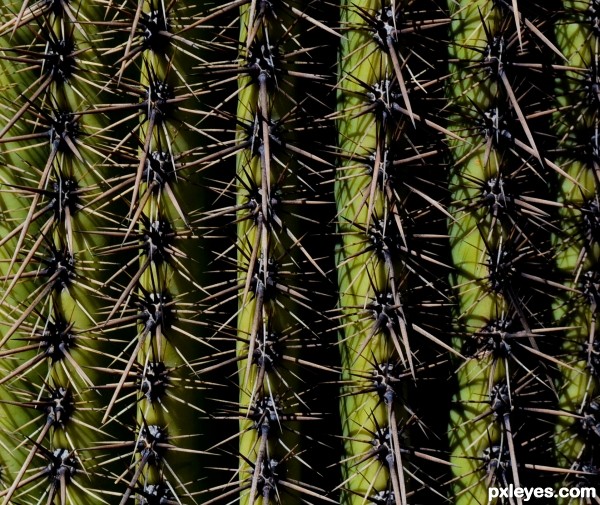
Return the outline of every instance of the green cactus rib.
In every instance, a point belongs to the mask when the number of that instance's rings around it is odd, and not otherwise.
[[[22,175],[10,185],[11,192],[29,204],[21,213],[20,224],[7,233],[15,245],[2,250],[6,255],[7,289],[4,295],[14,299],[21,315],[11,314],[2,322],[11,327],[2,335],[13,357],[13,370],[4,376],[2,389],[19,391],[22,408],[38,412],[33,421],[8,432],[28,456],[16,459],[17,469],[8,473],[7,489],[2,492],[3,503],[10,503],[13,496],[30,497],[46,495],[63,503],[103,502],[94,490],[101,480],[89,449],[106,435],[99,428],[99,414],[93,407],[100,397],[90,389],[100,380],[92,367],[101,365],[102,341],[95,338],[91,330],[96,325],[97,285],[86,280],[96,249],[105,243],[104,238],[87,236],[82,231],[94,230],[107,220],[102,214],[84,206],[98,191],[104,175],[97,170],[99,141],[95,134],[103,127],[104,120],[93,114],[86,114],[93,105],[90,100],[100,92],[93,83],[98,73],[96,49],[98,33],[88,22],[99,14],[94,6],[72,11],[73,6],[46,11],[38,5],[18,17],[6,6],[4,21],[11,15],[13,20],[3,25],[3,40],[11,40],[11,51],[6,51],[6,57],[25,55],[23,63],[35,53],[43,63],[22,71],[14,103],[18,110],[3,129],[4,159],[16,166],[28,166],[31,173]],[[22,279],[34,278],[31,294],[20,297]],[[45,470],[31,477],[39,457],[48,462]],[[26,435],[30,437],[30,443],[23,442]]]
[[[448,86],[449,98],[461,115],[450,119],[451,130],[466,137],[465,141],[450,140],[453,159],[453,166],[450,182],[453,204],[450,211],[454,218],[448,223],[453,262],[456,270],[451,281],[457,293],[457,335],[454,339],[454,346],[463,353],[465,349],[465,342],[480,333],[485,334],[494,324],[498,324],[512,312],[511,302],[500,292],[490,289],[491,263],[494,255],[501,255],[503,246],[510,240],[510,234],[486,207],[474,205],[482,198],[482,185],[502,180],[507,170],[500,168],[502,155],[476,129],[474,134],[464,135],[478,122],[478,115],[491,110],[498,105],[500,83],[476,65],[484,62],[491,38],[499,34],[502,13],[487,0],[474,2],[449,2],[452,15],[450,55],[451,82]],[[519,480],[508,416],[495,422],[491,417],[490,403],[494,395],[494,389],[510,380],[505,366],[494,353],[481,351],[458,364],[457,372],[458,390],[455,399],[456,406],[451,412],[450,432],[451,460],[456,478],[453,485],[457,504],[486,503],[489,482],[486,461],[504,457],[500,454],[494,454],[495,447],[510,451],[513,482],[518,485]]]
[[[417,374],[415,334],[443,347],[444,343],[412,321],[403,299],[411,277],[422,279],[424,267],[412,265],[411,255],[430,255],[413,245],[407,231],[407,224],[412,218],[408,212],[407,196],[419,194],[395,172],[394,155],[399,157],[406,144],[419,157],[420,144],[427,135],[422,126],[439,131],[443,128],[416,111],[413,102],[418,93],[411,79],[420,72],[408,62],[399,39],[401,35],[410,34],[413,26],[435,25],[435,20],[411,21],[410,12],[426,11],[425,3],[365,1],[360,3],[343,1],[341,8],[343,33],[338,68],[338,166],[335,187],[340,245],[337,254],[337,269],[341,318],[339,339],[341,351],[343,388],[340,408],[344,441],[342,468],[342,502],[349,504],[381,499],[390,503],[404,504],[409,502],[409,477],[424,488],[430,487],[419,476],[419,464],[403,455],[410,452],[410,431],[411,409],[406,395],[407,385]],[[428,206],[434,200],[426,198]]]
[[[367,306],[375,298],[377,290],[385,292],[389,273],[384,262],[364,252],[368,238],[367,232],[376,220],[384,218],[385,198],[369,176],[364,174],[362,160],[375,154],[375,166],[383,161],[386,138],[378,132],[378,126],[371,114],[359,115],[354,112],[364,106],[361,83],[373,86],[390,77],[388,60],[372,39],[358,10],[350,2],[342,4],[342,26],[349,27],[342,44],[340,60],[339,123],[340,154],[345,157],[336,186],[336,201],[338,205],[339,230],[344,240],[338,258],[340,304],[345,314],[344,330],[340,335],[343,371],[342,380],[355,381],[355,374],[368,374],[375,363],[387,363],[395,351],[393,341],[381,331],[373,335],[374,321],[365,318],[355,309]],[[373,439],[379,428],[388,427],[387,409],[373,393],[363,394],[348,394],[343,397],[341,405],[345,452],[343,471],[344,493],[342,503],[361,503],[371,495],[389,489],[389,482],[393,477],[394,489],[401,504],[406,502],[404,474],[393,467],[384,469],[385,464],[370,460],[355,466],[367,450],[362,438]],[[371,15],[381,8],[380,1],[361,2],[360,8]]]
[[[239,435],[241,504],[278,503],[297,500],[289,495],[290,478],[294,480],[298,490],[302,491],[296,454],[299,443],[297,434],[301,403],[298,378],[292,364],[283,365],[273,352],[276,347],[291,361],[300,353],[294,343],[310,332],[300,313],[300,305],[305,297],[296,286],[301,251],[308,255],[297,237],[295,219],[286,207],[286,195],[296,193],[297,183],[294,178],[299,166],[281,145],[285,118],[292,116],[299,93],[294,88],[299,81],[292,67],[287,68],[286,51],[294,48],[294,42],[299,36],[301,25],[295,12],[306,8],[302,3],[294,2],[278,7],[273,6],[273,11],[255,8],[253,3],[242,6],[240,12],[240,55],[243,66],[240,71],[237,118],[239,126],[238,141],[244,147],[237,154],[237,205],[239,209],[237,229],[237,252],[239,293],[237,322],[238,340],[237,346],[239,386]]]
[[[597,236],[594,231],[594,210],[598,203],[598,180],[594,162],[580,155],[581,146],[590,143],[594,150],[598,144],[598,118],[596,110],[587,104],[587,93],[597,78],[594,70],[598,56],[597,52],[598,38],[589,21],[590,12],[587,2],[562,1],[566,19],[555,26],[557,45],[567,59],[557,76],[557,98],[559,110],[556,131],[561,151],[567,153],[557,161],[569,178],[561,178],[557,202],[562,205],[559,212],[560,232],[554,236],[557,269],[564,275],[565,290],[555,303],[554,312],[557,323],[566,329],[562,349],[562,359],[570,366],[561,368],[558,422],[556,426],[556,446],[558,465],[573,471],[593,471],[595,448],[588,421],[598,410],[599,383],[593,360],[598,347],[596,332],[597,299],[596,292],[600,250]],[[567,480],[571,482],[576,478],[567,474]]]
[[[269,122],[273,114],[272,107],[274,100],[267,89],[267,80],[272,77],[266,68],[264,73],[259,70],[260,81],[254,83],[250,76],[239,77],[240,94],[238,104],[238,117],[245,122],[256,125],[262,150],[258,157],[248,149],[241,151],[237,157],[237,178],[240,184],[237,194],[237,205],[245,205],[250,197],[246,192],[248,188],[260,188],[260,198],[257,202],[257,219],[255,223],[244,212],[238,225],[237,234],[241,239],[237,253],[238,258],[239,282],[244,288],[238,303],[237,331],[239,336],[236,352],[240,359],[238,363],[239,387],[240,430],[239,443],[240,450],[239,475],[241,490],[240,501],[245,504],[270,503],[270,491],[267,487],[263,494],[259,488],[260,475],[269,471],[273,448],[272,440],[277,421],[277,400],[273,394],[265,390],[264,377],[260,377],[262,369],[252,364],[254,351],[267,337],[266,332],[277,326],[282,311],[269,307],[265,294],[272,258],[277,255],[268,227],[271,180],[277,178],[270,167],[273,162],[270,150],[270,138],[268,132]],[[267,54],[271,49],[265,38],[269,28],[264,18],[253,11],[252,6],[247,5],[240,8],[240,44],[243,58],[253,42],[264,45]],[[253,420],[251,414],[253,406],[257,407],[257,417]],[[251,287],[251,282],[256,277],[256,288]],[[268,401],[263,400],[266,395],[272,395]],[[264,411],[258,410],[264,402]]]
[[[10,375],[20,364],[10,357],[13,352],[18,353],[24,361],[34,358],[37,354],[32,350],[25,351],[21,342],[6,337],[21,303],[30,293],[35,291],[37,284],[35,278],[22,278],[9,293],[5,288],[10,281],[9,264],[15,254],[19,237],[10,235],[14,227],[13,222],[23,222],[28,214],[28,208],[19,196],[19,192],[12,190],[13,186],[26,183],[23,179],[28,174],[21,167],[20,159],[32,157],[33,153],[39,153],[31,162],[38,166],[43,165],[42,156],[38,150],[25,149],[17,142],[11,144],[4,142],[0,148],[4,168],[0,173],[0,188],[2,192],[0,203],[2,218],[0,222],[0,233],[2,244],[0,251],[0,271],[2,275],[2,289],[4,301],[0,310],[0,336],[3,344],[0,348],[2,359],[1,371],[3,375]],[[11,485],[27,457],[28,451],[26,446],[19,447],[23,440],[20,434],[25,426],[27,430],[39,415],[34,410],[20,403],[37,397],[36,383],[28,380],[27,374],[23,374],[22,379],[12,385],[3,383],[0,387],[0,395],[3,401],[0,407],[0,446],[2,450],[0,457],[0,468],[2,473],[3,493]],[[15,111],[11,104],[18,103],[19,93],[32,77],[26,73],[16,73],[14,64],[5,58],[0,58],[0,89],[7,102],[2,102],[2,122],[8,122]],[[1,42],[3,50],[8,44],[7,29],[5,25],[6,17],[3,12]],[[14,44],[18,44],[28,39],[20,32],[16,32]],[[26,130],[22,129],[19,133],[23,134]]]
[[[190,226],[190,216],[205,204],[197,175],[181,169],[202,147],[194,128],[197,119],[192,111],[201,103],[198,83],[186,70],[199,60],[199,54],[187,55],[186,39],[178,40],[171,33],[184,29],[202,11],[183,5],[165,7],[159,2],[140,1],[131,9],[114,14],[126,31],[135,34],[124,42],[120,62],[120,81],[115,85],[140,96],[140,102],[108,107],[109,113],[125,108],[127,130],[121,142],[129,156],[126,166],[132,170],[127,176],[128,188],[118,187],[130,195],[124,225],[110,231],[120,238],[121,244],[105,248],[105,254],[117,258],[133,250],[140,251],[108,282],[119,295],[107,314],[104,329],[125,333],[126,345],[113,358],[121,364],[110,371],[117,379],[101,420],[108,425],[135,410],[136,426],[129,428],[130,441],[122,446],[134,462],[118,472],[127,484],[119,499],[121,504],[154,496],[163,500],[189,500],[198,489],[197,461],[202,461],[201,418],[205,416],[201,398],[202,382],[196,376],[194,365],[209,348],[198,322],[187,314],[200,299],[204,289],[200,282],[204,259]],[[125,394],[133,387],[134,394]]]
[[[528,116],[526,107],[537,107],[534,95],[548,83],[535,78],[536,70],[550,63],[547,54],[564,56],[548,37],[543,8],[534,22],[519,12],[522,24],[519,32],[506,17],[515,8],[507,2],[465,3],[454,6],[451,36],[449,97],[454,111],[450,129],[467,133],[465,142],[451,142],[453,161],[450,183],[453,203],[450,212],[454,217],[449,226],[453,262],[457,270],[451,279],[457,295],[456,335],[454,345],[466,355],[466,361],[457,365],[458,390],[450,422],[452,462],[456,464],[455,495],[460,503],[487,502],[487,488],[493,483],[512,482],[516,486],[533,478],[543,481],[545,472],[533,462],[545,453],[544,464],[550,469],[552,453],[548,439],[535,432],[544,428],[538,417],[553,411],[550,406],[556,397],[552,376],[555,369],[564,365],[554,357],[551,339],[542,338],[552,325],[550,292],[539,290],[538,285],[561,287],[552,278],[553,273],[540,266],[554,260],[550,240],[550,215],[541,206],[552,204],[547,200],[552,180],[557,176],[577,184],[574,178],[542,152],[535,136],[533,122],[540,116],[534,112]],[[537,451],[525,450],[527,437],[547,443]],[[535,388],[527,378],[533,374],[537,384]],[[516,98],[530,93],[529,99]]]
[[[593,486],[598,483],[599,373],[597,326],[600,249],[598,179],[598,63],[600,0],[342,0],[334,2],[315,0],[5,0],[0,6],[0,505],[217,505],[272,505],[326,502],[347,505],[484,504],[491,486]]]
[[[486,237],[478,228],[477,224],[482,217],[474,213],[460,212],[460,208],[454,211],[461,214],[449,225],[454,262],[458,272],[454,284],[462,287],[459,297],[459,313],[465,321],[465,327],[475,330],[482,328],[497,316],[499,301],[496,295],[486,295],[485,281],[489,274],[484,264],[487,253],[484,241]],[[486,153],[485,144],[476,149],[465,142],[456,142],[452,149],[454,158],[461,161],[461,170],[455,170],[452,183],[457,189],[453,195],[455,202],[468,202],[477,199],[479,191],[471,182],[472,178],[485,181],[497,176],[498,169],[495,157]],[[449,50],[458,53],[456,58],[470,63],[480,57],[477,49],[485,49],[488,43],[479,14],[480,9],[489,7],[489,3],[485,0],[471,6],[463,5],[456,7],[451,31],[453,43]],[[454,100],[463,100],[466,104],[471,98],[484,111],[492,105],[496,89],[495,83],[468,79],[472,72],[463,70],[456,64],[450,69],[453,75],[458,74],[449,90]],[[475,369],[471,372],[468,368],[464,368],[461,395],[464,390],[464,399],[486,397],[489,384],[489,363],[475,361],[469,364]],[[467,447],[483,433],[468,425],[455,438],[460,443],[467,431],[474,434],[473,438],[464,442]],[[484,21],[491,31],[497,21],[496,16],[492,17],[488,11],[484,11]],[[478,465],[476,458],[472,463],[467,460],[458,463],[470,466],[469,470],[461,470],[467,475],[471,475]],[[487,407],[484,403],[481,407],[467,407],[466,411],[473,409],[473,419],[479,415],[478,411],[484,412]],[[473,449],[474,456],[478,458],[480,450]],[[477,482],[479,476],[473,475],[473,482]],[[463,343],[459,341],[455,344],[459,349]]]

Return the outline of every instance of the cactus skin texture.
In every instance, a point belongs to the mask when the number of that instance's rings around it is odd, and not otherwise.
[[[566,329],[562,349],[562,359],[569,367],[564,367],[557,385],[559,390],[559,412],[556,433],[557,464],[570,471],[597,472],[598,462],[596,457],[593,431],[598,419],[599,395],[597,352],[598,347],[597,326],[597,283],[600,248],[595,230],[596,218],[593,214],[598,202],[598,180],[595,157],[588,153],[598,145],[598,107],[588,102],[587,93],[597,80],[598,36],[591,23],[596,15],[587,2],[563,1],[564,21],[555,27],[557,44],[568,60],[556,77],[556,98],[561,112],[557,114],[555,127],[561,155],[557,162],[569,178],[563,177],[559,182],[557,200],[560,204],[560,232],[555,235],[556,261],[566,289],[556,301],[554,310],[557,323]],[[594,477],[567,473],[560,485],[594,485]]]
[[[544,63],[544,54],[561,54],[543,28],[544,11],[532,9],[517,11],[521,22],[517,31],[514,26],[515,5],[506,2],[449,2],[452,18],[450,57],[451,85],[447,86],[452,112],[449,129],[465,140],[449,140],[453,159],[450,179],[451,199],[449,233],[455,272],[451,275],[457,298],[454,345],[464,356],[464,361],[457,364],[458,390],[451,413],[450,434],[456,503],[487,503],[489,486],[523,485],[532,479],[544,479],[544,473],[535,474],[535,452],[525,448],[529,439],[542,440],[533,433],[544,428],[536,409],[549,408],[555,393],[550,370],[556,368],[558,362],[548,353],[549,339],[542,338],[549,325],[549,300],[542,292],[533,296],[537,283],[548,284],[553,281],[539,265],[552,260],[545,206],[549,187],[542,187],[534,180],[540,172],[549,181],[563,170],[545,156],[536,137],[533,120],[528,116],[527,107],[537,107],[534,95],[544,87],[538,83],[536,72]],[[546,455],[545,464],[551,466],[550,442],[537,452]],[[535,386],[527,379],[532,372],[537,375]]]
[[[195,318],[186,315],[190,307],[199,302],[202,287],[199,283],[204,259],[189,224],[190,217],[204,197],[198,178],[184,166],[193,160],[201,143],[192,127],[198,119],[188,110],[197,106],[200,99],[196,81],[186,71],[200,59],[200,50],[190,55],[184,42],[169,35],[186,28],[201,11],[182,2],[166,6],[161,2],[139,1],[134,10],[125,9],[119,13],[124,39],[120,70],[121,85],[140,97],[140,104],[132,103],[133,111],[128,117],[124,145],[131,148],[128,166],[133,173],[128,180],[129,207],[125,224],[115,230],[122,244],[106,251],[108,256],[117,258],[126,250],[139,244],[139,252],[124,273],[129,277],[119,281],[124,286],[107,319],[107,326],[120,330],[124,320],[137,316],[138,325],[130,326],[124,340],[128,343],[115,358],[121,360],[120,368],[115,369],[116,384],[102,420],[107,424],[113,415],[122,416],[124,411],[135,412],[136,427],[127,434],[131,441],[123,448],[133,461],[124,480],[128,484],[118,503],[125,505],[133,497],[138,501],[154,499],[189,501],[198,489],[195,465],[204,461],[198,434],[202,426],[198,418],[205,414],[200,396],[201,382],[196,378],[193,363],[205,354],[208,346],[202,344],[204,336]],[[123,387],[136,376],[136,394],[123,395]],[[135,33],[133,40],[126,36]]]
[[[418,190],[419,180],[412,167],[402,168],[405,159],[426,157],[429,134],[445,130],[429,117],[423,98],[427,93],[417,81],[428,82],[420,57],[427,58],[427,48],[436,47],[426,35],[427,30],[446,22],[428,2],[342,2],[342,39],[339,61],[337,130],[339,163],[335,188],[340,242],[337,254],[337,269],[341,312],[340,337],[343,390],[340,409],[344,436],[342,503],[357,504],[367,501],[406,504],[415,487],[432,494],[430,499],[439,499],[436,488],[421,471],[424,452],[415,453],[410,436],[417,424],[409,393],[420,380],[417,353],[431,345],[452,352],[449,345],[415,322],[421,309],[419,294],[430,277],[428,262],[436,263],[435,239],[432,235],[425,246],[412,232],[411,225],[417,220],[425,238],[429,223],[413,211],[426,205],[435,208],[435,196],[428,199]],[[422,262],[413,261],[413,256],[423,258]],[[428,216],[433,221],[444,218]],[[412,52],[403,50],[410,45]]]
[[[598,180],[598,40],[600,4],[597,0],[170,0],[4,0],[0,6],[0,505],[271,505],[313,503],[352,505],[486,504],[489,486],[597,486],[599,415],[597,314],[600,252]],[[517,498],[496,504],[522,505]]]
[[[240,470],[241,502],[245,505],[276,503],[278,494],[286,492],[279,485],[280,479],[294,462],[293,456],[286,461],[276,442],[285,440],[288,447],[297,444],[285,432],[295,416],[290,406],[285,382],[268,368],[267,361],[277,340],[284,338],[294,323],[292,298],[285,297],[286,278],[277,271],[289,267],[292,249],[284,228],[292,224],[281,220],[287,218],[275,204],[278,186],[286,181],[286,170],[293,171],[293,166],[281,166],[273,152],[277,149],[270,126],[284,116],[288,101],[294,94],[293,81],[284,76],[285,58],[281,58],[288,43],[284,28],[275,23],[275,18],[289,28],[289,37],[298,36],[292,20],[283,10],[255,10],[252,5],[243,5],[240,14],[240,34],[241,60],[244,65],[239,81],[238,121],[246,127],[239,134],[241,142],[251,140],[250,145],[238,154],[237,163],[239,222],[237,230],[239,283],[243,286],[239,299],[238,331],[240,432]],[[249,208],[248,203],[254,200],[256,208]]]
[[[239,394],[240,463],[239,474],[242,504],[292,503],[325,492],[316,485],[310,463],[302,455],[308,445],[304,424],[317,418],[305,391],[310,382],[305,374],[306,368],[319,369],[322,365],[309,353],[319,336],[309,322],[318,317],[318,292],[309,297],[311,287],[323,282],[325,273],[311,247],[311,206],[325,203],[314,190],[313,180],[320,169],[331,166],[330,162],[313,153],[314,147],[305,138],[316,138],[311,116],[314,106],[310,82],[324,80],[317,71],[321,57],[308,46],[315,37],[328,37],[327,29],[313,18],[309,2],[292,1],[274,5],[268,2],[249,3],[240,8],[240,61],[237,112],[239,150],[236,161],[237,255],[238,286],[237,347]]]
[[[370,375],[379,362],[386,367],[388,362],[393,363],[395,349],[391,336],[375,328],[376,322],[362,313],[361,308],[375,302],[376,293],[388,294],[391,265],[368,248],[368,231],[386,217],[386,197],[365,171],[365,160],[374,157],[373,166],[385,163],[384,157],[390,134],[371,112],[361,114],[361,108],[367,108],[364,86],[378,86],[387,79],[392,79],[391,63],[374,39],[362,14],[373,17],[385,9],[379,1],[369,1],[356,6],[349,2],[342,7],[342,26],[347,26],[346,39],[342,41],[340,63],[339,120],[340,152],[343,162],[336,187],[336,199],[339,215],[339,231],[343,239],[338,258],[338,271],[341,306],[346,318],[341,336],[342,362],[345,380],[351,381],[359,374]],[[393,491],[402,504],[405,500],[406,490],[401,457],[394,461],[393,455],[400,455],[396,430],[394,441],[390,437],[391,464],[374,454],[369,454],[369,444],[363,440],[377,440],[379,430],[388,430],[396,415],[393,404],[388,409],[375,392],[361,393],[350,389],[341,404],[346,462],[343,469],[344,487],[343,503],[360,503],[379,492]],[[405,342],[404,336],[400,334],[395,337]]]
[[[490,409],[487,401],[492,387],[504,378],[503,366],[495,366],[495,358],[491,353],[486,356],[468,359],[457,371],[459,390],[456,399],[458,406],[451,412],[450,441],[453,448],[452,461],[456,466],[454,471],[458,478],[455,484],[458,503],[484,503],[487,496],[487,483],[481,457],[490,444],[497,444],[500,431],[485,418],[478,420]],[[499,234],[505,234],[486,223],[486,227],[479,225],[488,209],[467,209],[459,206],[451,212],[457,217],[450,224],[450,240],[456,272],[453,283],[458,289],[458,320],[467,336],[456,337],[455,347],[463,349],[463,339],[484,329],[506,311],[506,303],[500,295],[487,289],[489,273],[487,263],[489,256],[485,242],[489,235],[497,242]],[[450,98],[469,108],[471,100],[482,112],[491,109],[498,84],[488,77],[479,80],[473,77],[472,62],[480,61],[488,43],[483,23],[494,34],[499,23],[497,11],[491,8],[490,2],[482,1],[476,3],[464,2],[455,8],[451,31],[453,43],[450,48],[450,55],[458,60],[449,70],[455,78],[455,86],[449,86]],[[476,138],[474,142],[454,142],[452,153],[457,162],[452,176],[453,200],[459,203],[473,201],[480,198],[480,189],[471,180],[484,182],[498,177],[498,161],[493,152],[489,152],[484,141]],[[476,113],[472,113],[467,120],[475,121]],[[460,116],[455,122],[465,124],[465,120]],[[456,127],[460,136],[463,129]]]
[[[106,216],[87,205],[98,192],[103,176],[99,164],[101,144],[95,135],[105,125],[105,119],[89,112],[101,91],[92,81],[104,78],[93,63],[99,56],[95,46],[99,36],[95,28],[84,23],[99,16],[97,6],[57,5],[53,8],[37,4],[19,13],[20,4],[3,5],[1,37],[4,48],[2,63],[4,85],[8,90],[2,113],[5,120],[1,134],[3,165],[3,218],[8,227],[3,227],[2,239],[3,307],[1,346],[2,374],[0,396],[4,401],[0,418],[3,451],[2,470],[6,487],[0,494],[4,504],[32,501],[41,496],[50,503],[70,503],[103,502],[96,489],[104,487],[91,448],[105,437],[99,426],[98,395],[90,389],[101,380],[94,368],[107,362],[99,357],[107,346],[93,334],[100,304],[95,294],[98,287],[87,279],[89,268],[98,269],[97,282],[103,278],[101,263],[96,264],[92,251],[106,243],[102,237],[86,236],[85,232],[106,224]]]

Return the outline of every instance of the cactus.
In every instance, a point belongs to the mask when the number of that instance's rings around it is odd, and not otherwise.
[[[297,446],[299,442],[296,433],[298,422],[303,416],[298,380],[294,375],[293,365],[283,366],[273,353],[276,346],[290,358],[298,357],[309,329],[299,315],[299,304],[306,299],[301,286],[296,285],[297,268],[304,263],[297,253],[302,251],[315,267],[319,267],[297,237],[295,218],[288,212],[288,194],[300,193],[295,175],[299,170],[297,162],[282,145],[286,115],[292,116],[296,98],[295,88],[300,78],[292,75],[294,63],[286,53],[299,35],[300,24],[295,13],[272,6],[254,10],[252,5],[245,5],[240,16],[240,56],[245,65],[240,71],[237,120],[243,127],[239,133],[240,141],[247,145],[239,152],[237,162],[237,201],[239,212],[236,244],[240,287],[238,329],[240,436],[240,469],[241,503],[252,505],[262,498],[262,503],[277,502],[289,493],[285,486],[289,478],[298,479]],[[291,343],[297,339],[297,350]],[[297,335],[292,337],[295,328]]]
[[[556,447],[558,464],[568,470],[564,480],[565,486],[579,481],[594,486],[594,478],[586,475],[596,471],[597,465],[592,455],[595,446],[590,431],[594,429],[598,406],[598,387],[597,364],[593,357],[598,344],[596,333],[596,304],[595,289],[598,261],[598,246],[593,213],[597,202],[597,180],[593,155],[588,151],[594,149],[597,141],[597,111],[595,105],[589,104],[586,95],[596,79],[595,67],[597,58],[597,35],[588,21],[590,16],[596,16],[595,12],[581,2],[563,2],[564,22],[556,26],[557,44],[568,59],[569,65],[561,67],[557,79],[556,101],[562,116],[556,115],[556,132],[560,156],[558,163],[564,168],[565,176],[560,181],[557,200],[560,205],[560,231],[555,235],[557,268],[563,277],[564,291],[554,304],[557,323],[567,328],[562,348],[562,358],[569,366],[563,368],[557,386],[559,390]],[[586,143],[590,146],[581,153],[576,152]]]
[[[418,179],[402,173],[400,164],[409,151],[419,160],[423,146],[429,139],[427,130],[444,131],[443,127],[430,120],[423,104],[424,91],[418,87],[417,74],[426,84],[426,69],[415,54],[419,44],[431,42],[419,31],[442,26],[445,22],[439,11],[432,10],[430,18],[424,17],[418,6],[391,2],[370,1],[356,4],[350,2],[342,4],[342,26],[345,38],[341,45],[338,86],[338,125],[340,166],[338,170],[335,193],[338,210],[338,232],[341,238],[338,254],[338,271],[341,319],[340,344],[342,359],[342,379],[347,385],[343,388],[341,408],[344,438],[342,503],[360,503],[377,498],[398,504],[407,504],[411,484],[436,489],[421,472],[420,465],[412,460],[425,457],[412,451],[411,434],[418,424],[408,395],[420,372],[416,353],[425,347],[418,340],[428,340],[450,353],[451,347],[419,324],[417,294],[431,278],[430,266],[437,261],[435,247],[420,243],[416,230],[421,222],[420,234],[432,229],[426,219],[415,217],[419,207],[436,204],[435,198],[420,190]],[[413,54],[401,50],[405,42],[412,42]],[[431,47],[424,50],[423,59],[436,52]],[[410,33],[414,23],[419,28]]]
[[[92,388],[102,380],[93,367],[107,364],[101,354],[107,351],[107,343],[92,332],[98,321],[97,284],[87,278],[89,269],[99,270],[95,282],[101,283],[103,262],[95,259],[91,251],[104,245],[103,237],[84,234],[108,223],[106,215],[88,204],[100,190],[104,175],[100,165],[102,145],[101,132],[106,123],[105,118],[90,112],[101,92],[94,82],[102,71],[94,68],[99,33],[94,29],[82,30],[83,23],[98,16],[97,7],[80,8],[76,24],[71,22],[72,6],[56,6],[52,9],[37,5],[13,15],[11,22],[3,16],[2,37],[8,59],[3,59],[3,74],[10,99],[4,104],[2,138],[4,172],[2,261],[4,314],[2,336],[3,375],[2,398],[14,413],[2,415],[2,439],[4,447],[16,457],[3,457],[5,488],[1,494],[4,503],[16,502],[36,492],[55,502],[83,503],[88,499],[99,500],[102,477],[93,454],[93,446],[106,436],[99,424],[98,396]],[[17,6],[12,4],[5,7],[6,13]]]
[[[345,504],[488,503],[488,486],[593,486],[598,484],[597,231],[596,131],[597,1],[567,0],[562,2],[391,0],[322,2],[307,0],[156,1],[7,0],[0,7],[0,504],[86,504],[341,503]]]
[[[456,85],[449,88],[454,114],[451,129],[467,140],[452,143],[453,168],[450,181],[453,193],[452,220],[449,224],[453,260],[456,267],[452,282],[457,292],[456,333],[454,344],[465,356],[465,362],[456,365],[459,387],[451,417],[451,442],[456,479],[454,485],[457,503],[486,503],[488,486],[522,486],[531,479],[544,482],[544,472],[535,476],[535,455],[523,448],[527,441],[524,434],[536,440],[543,440],[544,420],[535,413],[551,406],[554,393],[551,369],[561,368],[563,364],[552,355],[549,333],[549,299],[542,293],[536,293],[538,285],[554,285],[551,277],[539,267],[554,254],[549,245],[550,215],[546,208],[552,180],[565,172],[542,151],[534,131],[536,114],[526,108],[539,107],[535,95],[544,92],[543,84],[538,84],[535,73],[549,63],[543,54],[563,55],[547,35],[543,9],[517,12],[509,2],[484,2],[457,4],[453,17],[452,75],[456,77]],[[515,14],[522,21],[515,27],[508,14]],[[540,187],[536,180],[541,173],[548,187]],[[550,442],[537,450],[548,456]],[[528,378],[532,372],[537,377],[534,385]],[[528,80],[536,84],[528,88]]]

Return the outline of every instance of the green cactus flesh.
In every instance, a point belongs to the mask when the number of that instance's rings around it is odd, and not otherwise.
[[[565,176],[559,182],[557,202],[561,205],[559,213],[561,226],[554,238],[557,251],[556,258],[557,268],[564,277],[565,291],[556,299],[554,311],[557,323],[566,328],[560,357],[568,366],[563,367],[557,385],[559,391],[556,439],[557,463],[562,467],[571,471],[585,471],[593,467],[593,444],[589,437],[591,426],[585,421],[594,417],[598,406],[598,379],[594,372],[592,356],[597,345],[595,333],[596,303],[593,284],[597,274],[599,247],[589,216],[597,202],[598,182],[593,162],[577,154],[582,142],[596,144],[597,112],[586,104],[586,76],[597,57],[597,35],[587,23],[588,7],[581,2],[564,1],[563,5],[567,15],[565,21],[556,27],[557,44],[567,59],[567,63],[557,77],[557,105],[562,112],[556,114],[556,129],[561,155],[557,163],[564,168]],[[576,478],[568,473],[562,484],[571,486]],[[585,482],[586,476],[578,477]]]
[[[5,0],[0,7],[0,505],[168,505],[339,503],[346,505],[485,504],[491,486],[598,488],[599,372],[597,326],[599,237],[598,170],[598,33],[600,6],[597,0],[446,0],[278,0],[37,0]],[[523,504],[524,498],[496,498],[495,503]],[[556,498],[543,503],[596,503]]]

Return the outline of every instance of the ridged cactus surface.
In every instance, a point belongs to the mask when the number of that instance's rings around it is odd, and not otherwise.
[[[170,0],[5,0],[0,7],[0,497],[1,505],[190,504],[239,503],[249,505],[335,502],[346,505],[486,504],[491,487],[600,488],[600,428],[598,306],[600,302],[598,148],[600,4],[595,0],[446,0],[230,0],[218,1]],[[600,498],[563,498],[555,496],[539,503],[600,503]],[[499,496],[492,503],[521,504],[524,498]]]

